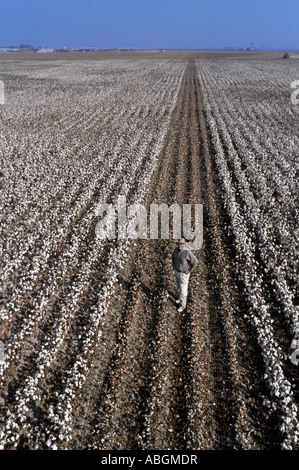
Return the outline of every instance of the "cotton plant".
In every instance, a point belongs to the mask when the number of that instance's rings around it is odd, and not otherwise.
[[[272,316],[268,295],[269,288],[277,304],[276,309],[281,312],[295,341],[298,336],[298,308],[295,304],[295,296],[287,281],[293,277],[293,256],[296,243],[295,220],[296,182],[293,156],[299,138],[292,134],[292,127],[285,123],[282,132],[278,124],[282,122],[282,108],[290,105],[281,101],[281,95],[277,91],[276,100],[259,102],[259,97],[269,89],[269,82],[276,89],[278,82],[281,89],[287,85],[285,72],[273,64],[257,72],[256,66],[258,61],[252,67],[239,61],[197,61],[199,79],[202,86],[203,103],[215,152],[215,161],[221,185],[221,191],[225,208],[230,221],[229,230],[234,238],[236,254],[236,265],[240,278],[243,282],[249,308],[247,316],[255,329],[266,368],[265,378],[271,391],[271,400],[266,407],[279,409],[281,422],[280,431],[283,437],[281,445],[283,449],[291,449],[297,446],[299,433],[298,412],[293,396],[292,384],[287,378],[285,370],[285,357],[275,329],[276,320]],[[282,240],[283,246],[277,243],[276,239]],[[260,261],[256,257],[256,249],[259,253]],[[272,196],[278,194],[279,200]],[[246,87],[246,82],[252,85]]]
[[[100,261],[106,246],[104,240],[98,240],[93,228],[98,204],[111,201],[117,194],[127,194],[135,184],[135,190],[130,196],[132,202],[141,202],[145,196],[167,131],[171,113],[175,105],[186,64],[178,60],[129,62],[108,61],[62,65],[55,69],[46,65],[20,71],[18,64],[11,64],[16,90],[4,110],[5,132],[1,132],[0,149],[0,163],[3,170],[4,191],[0,193],[1,239],[1,265],[2,293],[6,299],[0,310],[2,333],[8,335],[11,327],[15,332],[5,341],[6,361],[0,372],[3,385],[12,378],[20,362],[34,351],[34,371],[26,375],[9,398],[0,437],[1,448],[18,448],[21,439],[25,437],[30,448],[66,448],[72,437],[76,404],[90,371],[90,356],[102,337],[101,327],[117,282],[117,272],[127,256],[129,245],[127,240],[109,247],[109,263],[102,274],[106,276],[107,282],[98,288],[97,301],[90,309],[79,335],[80,351],[76,350],[75,360],[64,372],[59,392],[54,392],[47,414],[47,424],[32,418],[32,408],[44,403],[46,399],[44,392],[48,378],[67,342],[69,333],[90,288],[90,280]],[[20,92],[21,79],[26,82],[26,91]],[[52,84],[49,89],[45,88],[45,80]],[[43,333],[43,324],[51,327]]]

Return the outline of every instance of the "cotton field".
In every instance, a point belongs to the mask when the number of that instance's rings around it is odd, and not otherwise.
[[[0,444],[2,449],[244,449],[297,449],[299,436],[298,409],[298,365],[299,319],[297,285],[298,245],[298,111],[291,99],[291,83],[299,78],[299,63],[260,56],[249,59],[191,53],[153,58],[106,58],[102,60],[13,60],[0,62],[0,80],[4,83],[5,103],[0,105],[0,153],[1,279],[0,340],[4,350],[0,366]],[[173,300],[175,289],[171,263],[172,240],[101,239],[95,235],[99,204],[114,204],[121,194],[130,203],[202,203],[204,210],[203,247],[195,253],[200,264],[191,276],[189,301],[184,315],[179,315]]]

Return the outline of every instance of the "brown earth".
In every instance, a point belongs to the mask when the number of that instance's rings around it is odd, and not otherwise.
[[[117,290],[105,321],[103,336],[105,342],[99,346],[89,379],[85,385],[86,392],[78,410],[73,448],[108,449],[267,449],[276,447],[279,440],[276,417],[268,415],[263,405],[263,398],[268,397],[263,378],[263,366],[260,352],[249,324],[244,318],[247,307],[242,295],[242,289],[235,277],[233,244],[225,230],[226,222],[222,207],[214,161],[201,102],[201,93],[194,61],[189,59],[167,137],[145,204],[156,203],[202,203],[204,207],[204,244],[195,254],[199,260],[196,270],[191,274],[187,310],[182,314],[178,313],[174,302],[176,287],[171,264],[171,254],[175,243],[167,240],[140,240],[136,242],[124,268],[120,270]]]
[[[90,357],[87,379],[82,389],[76,391],[76,407],[72,441],[61,446],[70,449],[140,450],[191,449],[278,449],[281,438],[278,432],[279,418],[264,405],[264,399],[270,399],[264,378],[262,355],[246,315],[247,307],[242,288],[236,277],[233,243],[227,230],[227,222],[221,201],[221,190],[215,167],[214,156],[201,99],[201,93],[194,57],[190,57],[186,69],[163,149],[144,204],[148,207],[152,203],[204,204],[204,244],[195,254],[200,262],[191,276],[187,309],[182,315],[178,313],[174,300],[176,289],[171,263],[171,255],[174,245],[172,240],[139,240],[132,244],[132,249],[124,267],[119,269],[117,288],[101,324],[102,335]],[[88,325],[88,310],[97,303],[97,293],[106,281],[99,278],[108,260],[103,256],[99,261],[98,275],[91,280],[85,303],[72,321],[65,345],[43,381],[43,396],[40,403],[35,404],[32,421],[41,431],[51,425],[48,421],[49,405],[55,404],[55,394],[64,389],[64,381],[80,347],[78,336]],[[14,376],[6,392],[8,406],[14,399],[14,391],[26,376],[35,371],[34,343],[27,347],[33,351]],[[34,440],[24,433],[18,448],[34,448]],[[56,320],[54,305],[53,314],[41,329],[41,338]],[[110,241],[105,252],[109,255]],[[131,187],[129,193],[134,194],[135,188]]]
[[[263,60],[270,59],[281,59],[286,51],[248,51],[242,50],[238,51],[232,50],[183,50],[149,51],[128,51],[84,52],[67,52],[37,53],[30,51],[0,53],[0,62],[8,60],[13,61],[33,61],[72,60],[93,60],[130,59],[181,59],[223,58],[254,59],[262,58]],[[296,52],[292,51],[291,55]]]

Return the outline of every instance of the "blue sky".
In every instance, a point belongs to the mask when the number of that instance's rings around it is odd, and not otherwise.
[[[82,47],[93,46],[107,48],[114,47],[159,48],[204,49],[230,47],[250,47],[253,43],[256,48],[289,49],[299,49],[299,0],[0,0],[0,46],[18,45],[24,43],[46,47]]]

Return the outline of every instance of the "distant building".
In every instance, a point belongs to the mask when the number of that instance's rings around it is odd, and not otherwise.
[[[57,48],[56,47],[55,52],[69,52],[72,50],[65,47],[62,48]]]
[[[2,47],[4,48],[0,48],[0,53],[11,52],[19,52],[19,48],[14,48],[6,47]]]
[[[74,52],[96,52],[100,51],[100,49],[96,47],[95,47],[91,46],[93,47],[79,48],[72,48],[71,51]]]
[[[37,50],[36,53],[53,53],[55,50],[52,48],[44,48]]]

